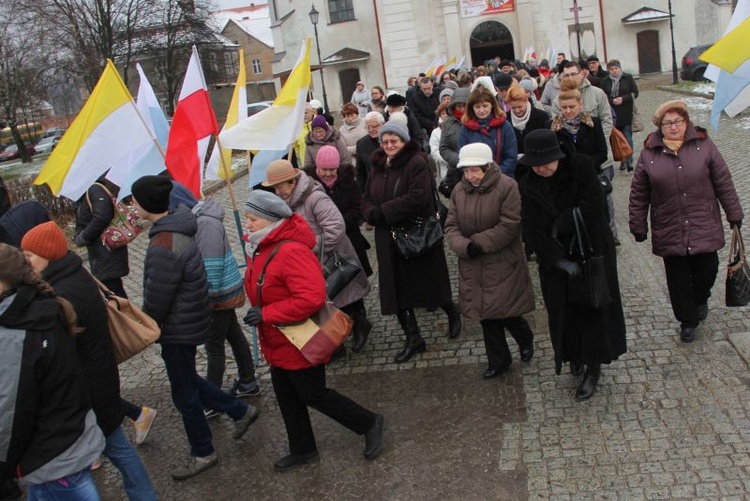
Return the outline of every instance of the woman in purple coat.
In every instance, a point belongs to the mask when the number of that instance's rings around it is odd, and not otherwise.
[[[739,227],[744,216],[728,167],[717,148],[704,129],[693,125],[689,118],[687,106],[683,101],[668,101],[657,108],[652,120],[657,128],[646,140],[635,170],[630,196],[630,230],[637,242],[646,241],[648,231],[647,215],[650,211],[653,253],[664,258],[668,290],[674,314],[681,325],[680,339],[687,344],[694,340],[696,326],[708,316],[708,300],[718,272],[718,250],[725,246],[724,231],[719,208],[720,203],[731,226]]]

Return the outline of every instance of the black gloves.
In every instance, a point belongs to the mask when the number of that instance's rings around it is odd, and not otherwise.
[[[479,245],[475,244],[474,242],[470,242],[467,246],[467,253],[470,259],[474,259],[484,254],[484,252]]]
[[[370,214],[368,221],[368,223],[374,226],[383,225],[386,221],[384,214],[381,208],[377,207]]]
[[[573,261],[563,258],[556,262],[554,267],[564,272],[571,279],[577,280],[581,278],[582,272],[579,264]]]
[[[735,226],[738,229],[740,229],[742,224],[742,220],[737,220],[733,221],[730,221],[730,228],[732,228],[732,230]]]
[[[257,306],[249,309],[245,316],[243,317],[243,321],[246,325],[250,326],[254,326],[261,323],[263,321],[261,311],[261,307]]]
[[[644,242],[647,238],[647,234],[643,233],[644,234],[639,234],[633,233],[633,236],[636,242]]]

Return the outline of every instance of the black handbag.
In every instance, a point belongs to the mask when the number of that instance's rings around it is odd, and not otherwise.
[[[592,244],[579,207],[573,207],[573,219],[576,233],[571,243],[570,254],[581,267],[582,275],[580,279],[569,279],[567,283],[567,303],[595,309],[600,308],[612,302],[606,275],[606,264],[603,256],[594,256]]]
[[[343,255],[337,252],[331,252],[322,264],[323,272],[326,283],[326,291],[329,298],[334,298],[362,271],[359,265],[355,262],[349,260]]]
[[[415,258],[428,252],[442,242],[443,236],[443,229],[439,221],[436,217],[431,216],[426,218],[421,217],[410,218],[404,225],[391,227],[392,237],[397,250],[402,257],[407,260]]]
[[[725,299],[727,307],[746,306],[750,301],[750,269],[745,256],[744,245],[739,228],[735,227],[733,229],[730,247],[726,281],[726,292]]]

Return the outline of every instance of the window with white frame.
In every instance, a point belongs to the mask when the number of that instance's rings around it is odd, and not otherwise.
[[[252,62],[252,69],[254,74],[258,74],[262,73],[262,67],[260,59],[253,59]]]

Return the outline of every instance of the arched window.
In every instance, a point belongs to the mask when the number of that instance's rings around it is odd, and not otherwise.
[[[485,21],[478,25],[472,32],[470,38],[470,46],[472,58],[472,64],[475,66],[484,64],[484,61],[499,56],[503,59],[515,59],[514,49],[512,35],[505,25],[496,21]]]

